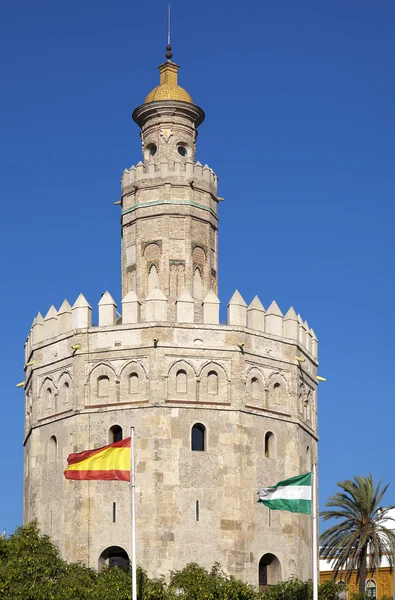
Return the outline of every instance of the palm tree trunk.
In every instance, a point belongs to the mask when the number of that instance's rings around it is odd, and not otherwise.
[[[359,571],[359,593],[364,594],[365,592],[366,581],[367,573],[367,550],[368,549],[364,548],[361,559],[361,565]]]

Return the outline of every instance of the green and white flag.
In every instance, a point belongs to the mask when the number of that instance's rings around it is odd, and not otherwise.
[[[312,498],[312,473],[310,472],[305,474],[293,477],[279,482],[274,486],[260,489],[258,492],[259,497],[258,502],[262,503],[273,510],[284,510],[296,513],[302,513],[311,514]]]

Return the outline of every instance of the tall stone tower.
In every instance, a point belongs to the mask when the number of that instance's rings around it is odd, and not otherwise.
[[[274,300],[266,311],[256,296],[248,306],[237,290],[228,303],[227,324],[219,324],[218,273],[218,209],[217,178],[212,169],[195,160],[198,127],[205,115],[177,81],[178,68],[168,48],[167,59],[160,67],[160,83],[132,113],[141,130],[143,160],[122,173],[122,316],[117,318],[115,301],[107,291],[98,302],[98,326],[92,326],[92,308],[81,293],[72,307],[66,300],[57,311],[52,305],[44,319],[39,312],[34,321],[25,346],[26,380],[24,522],[37,519],[43,532],[51,536],[67,559],[97,568],[105,562],[113,564],[128,558],[131,543],[130,488],[125,482],[68,481],[62,476],[68,454],[99,447],[128,436],[131,424],[136,429],[137,561],[152,575],[165,574],[192,561],[208,567],[218,561],[227,572],[255,585],[266,585],[292,576],[311,577],[311,530],[309,516],[269,511],[257,502],[257,488],[309,470],[317,458],[317,338],[308,325],[291,307],[284,316]]]

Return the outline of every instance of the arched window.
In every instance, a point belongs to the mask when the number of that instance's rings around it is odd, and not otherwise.
[[[192,451],[205,451],[205,433],[206,429],[204,425],[200,423],[196,423],[192,428],[191,437],[191,447]]]
[[[251,398],[254,400],[259,400],[261,396],[261,389],[260,382],[257,377],[253,377],[251,380]]]
[[[211,395],[217,395],[218,393],[218,375],[215,371],[211,371],[208,373],[207,390],[208,394]]]
[[[282,403],[281,402],[281,388],[280,383],[276,382],[273,387],[273,399],[276,404]]]
[[[131,394],[135,394],[139,392],[139,380],[138,375],[136,372],[132,372],[129,376],[129,393]]]
[[[66,405],[69,401],[70,387],[68,382],[64,382],[63,387],[63,400]]]
[[[113,546],[105,549],[101,554],[98,563],[99,571],[106,565],[111,568],[114,567],[118,567],[127,569],[129,566],[129,557],[127,553],[123,548],[117,546]]]
[[[123,438],[123,431],[121,427],[117,425],[115,425],[110,428],[109,433],[109,443],[111,444],[122,440]]]
[[[105,375],[103,375],[98,377],[97,384],[97,396],[100,397],[105,397],[109,396],[109,377]]]
[[[194,272],[193,283],[193,295],[195,299],[202,299],[203,292],[202,279],[201,272],[199,268],[196,268]]]
[[[46,390],[46,399],[47,409],[51,409],[52,407],[52,389],[48,387]]]
[[[187,391],[187,374],[185,370],[178,370],[176,376],[176,392],[179,393],[186,393]]]
[[[275,458],[275,437],[273,433],[268,431],[265,435],[264,444],[264,454],[266,458]]]
[[[52,463],[56,462],[57,458],[57,440],[56,436],[51,436],[48,447],[48,459],[50,463]]]
[[[154,289],[158,287],[159,287],[159,277],[158,270],[156,266],[157,265],[151,265],[150,270],[149,268],[148,283],[148,293],[149,293]]]
[[[306,467],[307,471],[310,471],[312,467],[311,462],[311,451],[309,446],[307,446],[306,449]]]
[[[365,587],[366,593],[372,600],[376,600],[377,594],[377,589],[376,582],[372,579],[367,579]]]
[[[279,561],[277,557],[270,553],[266,553],[268,554],[263,555],[259,562],[259,591],[263,591],[268,587],[266,586],[274,585],[281,580],[281,566]]]

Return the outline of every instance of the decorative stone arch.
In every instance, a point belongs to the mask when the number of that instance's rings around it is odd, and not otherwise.
[[[57,382],[59,402],[58,401],[59,406],[58,407],[60,411],[65,410],[71,405],[72,401],[72,379],[69,371],[65,370],[60,375]]]
[[[279,560],[274,554],[270,553],[265,553],[261,558],[259,562],[258,569],[258,575],[259,591],[263,591],[267,589],[268,586],[275,585],[281,581],[281,565]]]
[[[278,372],[273,372],[268,379],[268,398],[269,406],[274,409],[287,409],[289,402],[289,387],[286,379],[282,373]]]
[[[265,407],[266,403],[266,394],[267,384],[264,376],[261,370],[257,367],[252,367],[247,371],[246,378],[246,403],[254,405],[261,408]]]
[[[147,374],[143,365],[137,361],[132,361],[125,364],[122,368],[120,375],[120,402],[129,401],[138,401],[145,400],[147,396]]]
[[[160,269],[159,265],[162,252],[162,245],[161,240],[156,240],[152,241],[143,243],[142,249],[144,258],[146,263],[147,281],[147,294],[151,293],[156,287],[159,287],[159,275]]]
[[[112,567],[129,568],[129,555],[122,547],[118,546],[111,546],[104,549],[101,553],[98,560],[98,567],[99,571],[103,569],[104,566]]]
[[[228,402],[229,392],[228,393],[229,379],[226,371],[223,366],[216,362],[209,362],[202,367],[199,374],[199,389],[198,400],[202,402]]]
[[[41,411],[41,416],[44,417],[57,413],[58,389],[52,377],[46,376],[43,380],[40,386],[40,392],[39,392]]]
[[[203,245],[196,243],[192,243],[192,265],[193,287],[193,297],[197,300],[202,300],[204,296],[205,290],[204,288],[205,272],[207,260],[207,248]]]
[[[117,379],[115,371],[110,363],[100,363],[95,365],[91,371],[88,378],[89,386],[89,404],[106,404],[113,403],[117,401],[116,383]]]
[[[182,400],[195,402],[197,398],[196,393],[196,372],[193,364],[185,360],[177,360],[169,367],[167,378],[167,395],[168,399]]]

